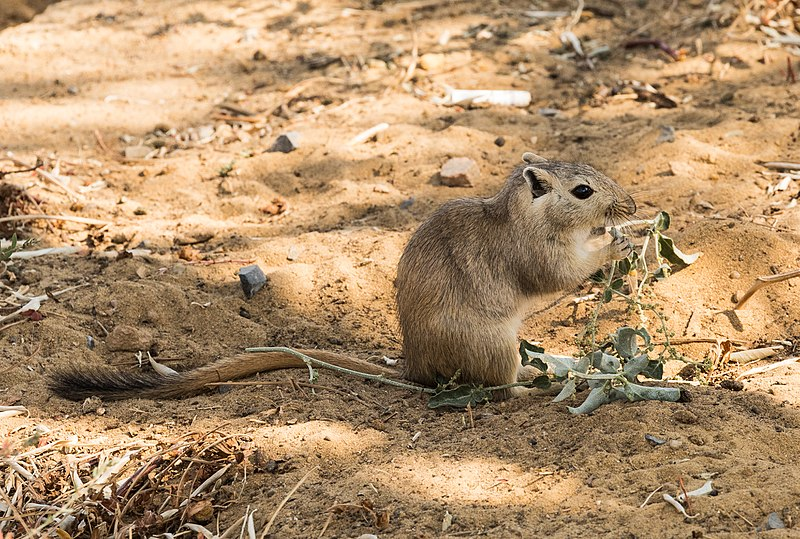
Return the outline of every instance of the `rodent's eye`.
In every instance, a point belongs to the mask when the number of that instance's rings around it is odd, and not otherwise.
[[[583,200],[588,198],[595,192],[589,185],[581,184],[572,189],[571,192],[576,198]]]

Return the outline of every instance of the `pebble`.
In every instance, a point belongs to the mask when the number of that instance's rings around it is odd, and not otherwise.
[[[267,280],[265,275],[258,265],[252,265],[240,268],[238,273],[242,289],[246,298],[250,299],[266,284]]]
[[[683,161],[670,161],[669,165],[671,173],[676,176],[692,176],[694,172],[694,168],[688,163]]]
[[[671,143],[675,141],[675,131],[674,127],[670,126],[661,126],[659,135],[655,144],[666,143],[664,142]]]
[[[737,303],[739,302],[739,298],[741,298],[744,293],[744,292],[740,290],[736,290],[738,291],[735,291],[731,298],[732,303]]]
[[[149,349],[152,342],[151,336],[142,330],[132,326],[122,324],[115,327],[110,333],[106,339],[106,345],[109,351],[129,351],[133,352]]]
[[[450,158],[442,167],[440,174],[442,184],[451,187],[472,187],[472,180],[477,180],[480,175],[480,171],[476,162],[470,158],[462,157]]]
[[[132,159],[143,159],[153,151],[153,147],[142,145],[138,145],[136,146],[129,146],[124,149],[124,157]]]
[[[207,139],[213,137],[215,133],[215,128],[211,125],[204,125],[197,128],[197,135],[200,140]]]
[[[729,275],[730,279],[739,279],[741,276],[740,272],[736,271],[732,271]]]
[[[288,251],[287,256],[287,260],[292,261],[294,261],[298,259],[302,253],[303,249],[296,246],[291,246]]]
[[[504,137],[500,136],[499,136],[495,139],[494,144],[499,147],[503,147],[505,145],[505,141]]]
[[[663,445],[667,443],[667,441],[663,439],[650,434],[646,434],[645,436],[645,440],[649,442],[651,445],[656,446]]]
[[[545,117],[554,117],[558,116],[561,112],[557,109],[551,108],[540,108],[538,111],[539,114]]]
[[[688,424],[694,424],[698,422],[698,417],[690,411],[686,410],[680,410],[673,414],[673,419],[679,423]]]
[[[777,512],[773,512],[768,515],[767,519],[766,528],[767,530],[774,529],[781,529],[785,528],[785,524]]]
[[[298,132],[291,131],[280,135],[269,150],[269,152],[277,152],[288,153],[295,150],[299,147],[300,135]]]
[[[668,441],[667,446],[671,448],[672,449],[677,449],[681,447],[683,443],[679,440],[675,439],[672,440]]]
[[[422,55],[419,59],[419,64],[421,68],[427,71],[439,70],[444,66],[446,62],[446,58],[444,54],[440,53],[428,53]]]

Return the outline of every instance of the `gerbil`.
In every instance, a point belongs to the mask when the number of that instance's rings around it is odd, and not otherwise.
[[[630,253],[630,244],[624,239],[615,240],[596,251],[586,247],[594,229],[622,221],[636,212],[635,202],[619,185],[588,165],[549,161],[528,152],[523,157],[524,163],[514,170],[499,193],[488,199],[461,199],[447,202],[419,227],[408,243],[398,265],[396,298],[402,335],[406,379],[425,385],[434,385],[439,377],[448,380],[459,372],[458,381],[493,386],[516,382],[520,373],[517,332],[530,302],[535,296],[575,287],[608,261],[623,258]],[[508,397],[514,391],[505,391],[494,398]]]
[[[488,199],[460,199],[447,202],[419,227],[408,242],[397,268],[396,295],[405,362],[403,378],[429,387],[440,379],[451,380],[458,372],[458,381],[493,386],[514,383],[521,373],[517,333],[531,299],[541,295],[577,286],[607,261],[624,258],[631,249],[626,239],[615,240],[598,250],[589,249],[586,244],[595,229],[627,219],[637,211],[633,199],[613,181],[587,165],[550,161],[527,152],[498,194]],[[108,400],[128,398],[178,398],[205,391],[208,383],[229,381],[263,371],[306,366],[300,359],[285,353],[255,353],[228,358],[196,369],[172,375],[89,369],[75,366],[53,372],[49,387],[60,396],[75,400],[95,395]],[[395,374],[389,369],[339,354],[317,350],[301,350],[305,354],[333,364],[373,374]],[[514,395],[513,390],[495,393],[495,399]]]

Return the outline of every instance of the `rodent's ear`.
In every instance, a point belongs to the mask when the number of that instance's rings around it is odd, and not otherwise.
[[[523,177],[528,185],[535,199],[544,195],[552,189],[551,178],[547,173],[534,167],[526,167],[523,171]]]
[[[524,152],[522,158],[524,162],[530,164],[542,163],[548,160],[531,152]]]

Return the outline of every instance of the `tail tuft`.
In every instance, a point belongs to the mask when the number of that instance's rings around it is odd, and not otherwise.
[[[107,369],[99,369],[86,366],[82,367],[75,365],[66,368],[58,369],[51,374],[48,381],[48,388],[58,396],[75,401],[79,401],[94,396],[100,397],[104,400],[115,400],[131,398],[147,398],[151,395],[166,387],[172,386],[181,380],[182,375],[163,375],[153,372],[142,373]]]

